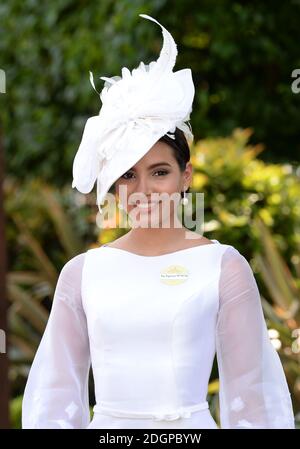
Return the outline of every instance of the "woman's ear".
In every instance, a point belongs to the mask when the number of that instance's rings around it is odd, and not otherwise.
[[[193,171],[193,167],[191,163],[192,162],[187,162],[186,167],[184,173],[184,186],[190,186],[192,182]],[[188,191],[190,187],[188,187],[187,191]]]

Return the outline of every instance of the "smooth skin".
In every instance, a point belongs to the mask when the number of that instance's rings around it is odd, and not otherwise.
[[[115,190],[117,198],[122,203],[123,207],[129,215],[133,214],[148,225],[147,227],[133,227],[126,234],[110,243],[109,246],[121,249],[144,256],[156,256],[204,244],[213,244],[212,241],[182,226],[174,210],[177,204],[170,200],[168,208],[163,207],[162,203],[153,211],[139,213],[135,205],[136,201],[128,201],[131,194],[140,195],[141,201],[150,201],[152,194],[165,192],[170,195],[175,192],[187,191],[192,179],[192,164],[188,162],[184,171],[181,173],[178,163],[173,154],[173,149],[165,142],[158,141],[134,166],[120,177],[115,183]],[[153,213],[159,214],[159,227],[151,227],[150,216]],[[127,192],[124,199],[120,194],[120,186],[126,186]],[[162,224],[167,219],[170,226],[162,228]],[[153,164],[159,164],[153,168]]]

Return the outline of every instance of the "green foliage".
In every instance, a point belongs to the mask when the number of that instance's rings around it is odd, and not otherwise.
[[[21,429],[22,406],[23,395],[21,395],[14,398],[10,401],[10,406],[9,408],[10,412],[10,416],[11,428],[14,429]]]
[[[299,171],[288,164],[268,164],[256,158],[265,148],[261,145],[254,146],[249,144],[252,129],[236,129],[229,137],[209,138],[198,141],[192,149],[191,161],[194,169],[192,191],[204,193],[205,222],[204,231],[207,236],[235,246],[250,261],[258,283],[263,307],[269,330],[278,334],[274,342],[278,348],[292,394],[295,410],[300,410],[300,399],[298,390],[300,359],[299,331],[300,326],[300,192]],[[211,395],[211,409],[219,423],[218,402],[214,396],[217,384],[214,379],[208,388]]]
[[[299,337],[295,334],[300,327],[299,305],[300,301],[300,264],[299,260],[300,246],[299,232],[300,214],[300,193],[299,172],[287,164],[267,164],[256,158],[264,150],[262,145],[249,145],[250,129],[236,129],[230,137],[205,139],[197,142],[191,150],[191,159],[194,171],[191,192],[203,192],[205,196],[204,232],[206,236],[234,246],[250,261],[258,282],[264,311],[269,329],[278,333],[276,344],[280,343],[279,352],[291,389],[295,411],[300,410],[299,384]],[[45,326],[49,311],[49,300],[53,295],[60,267],[74,255],[92,246],[113,240],[127,231],[123,229],[106,228],[100,230],[96,227],[98,210],[93,194],[85,196],[78,193],[68,185],[59,190],[38,179],[20,184],[14,179],[7,177],[5,184],[5,208],[8,219],[7,229],[10,266],[8,274],[8,279],[10,342],[12,349],[9,355],[11,360],[10,377],[13,383],[13,398],[22,392],[28,370]],[[213,415],[218,423],[218,381],[216,369],[214,367],[209,388],[209,401]]]
[[[299,2],[276,2],[276,8],[265,2],[200,1],[131,0],[96,2],[65,0],[45,3],[34,0],[12,0],[0,4],[0,35],[1,69],[6,70],[6,95],[1,95],[0,122],[4,132],[7,171],[11,174],[5,180],[6,229],[9,266],[8,279],[10,342],[10,378],[13,386],[11,408],[13,427],[20,428],[21,396],[28,370],[47,320],[59,270],[65,262],[91,245],[113,240],[126,231],[118,229],[99,230],[95,225],[97,211],[93,194],[85,197],[71,189],[72,162],[78,147],[86,119],[99,113],[101,101],[89,83],[89,70],[93,72],[97,90],[102,90],[103,82],[99,77],[119,75],[122,67],[135,68],[142,59],[146,63],[157,59],[162,43],[160,28],[139,17],[139,13],[149,14],[158,19],[174,36],[179,52],[174,70],[191,67],[196,90],[191,121],[196,143],[192,149],[192,160],[194,168],[193,191],[205,192],[205,235],[233,245],[250,261],[258,279],[265,314],[270,328],[277,330],[282,344],[280,354],[292,391],[295,410],[300,410],[299,383],[299,354],[291,351],[291,332],[299,327],[300,229],[300,193],[299,172],[288,159],[299,161],[298,123],[300,96],[291,92],[291,70],[300,67],[298,36]],[[214,371],[209,388],[211,410],[217,419],[218,381]]]
[[[232,243],[250,258],[254,251],[262,250],[262,243],[256,233],[252,221],[256,216],[260,216],[271,231],[279,247],[289,259],[299,250],[300,238],[300,194],[299,171],[290,164],[276,164],[266,163],[256,158],[265,148],[261,145],[250,145],[248,141],[252,133],[251,129],[235,129],[231,136],[223,138],[209,138],[198,141],[192,149],[191,161],[194,167],[193,184],[193,190],[205,193],[205,231]]]
[[[83,206],[78,212],[77,207],[77,194],[73,191],[59,191],[42,182],[37,179],[21,185],[15,180],[7,178],[5,184],[5,210],[7,217],[7,244],[10,262],[7,275],[7,288],[8,298],[11,304],[8,311],[9,329],[9,341],[11,345],[9,356],[12,363],[10,371],[10,378],[13,384],[14,395],[21,391],[28,372],[28,367],[32,360],[47,322],[49,313],[49,301],[53,296],[59,272],[63,264],[68,260],[85,249],[84,239],[88,220],[87,215],[87,209]]]
[[[7,93],[1,96],[0,120],[4,127],[7,171],[23,179],[38,176],[59,186],[71,181],[71,165],[79,144],[87,117],[98,114],[102,103],[89,83],[89,69],[94,73],[97,90],[101,90],[104,82],[97,77],[119,75],[123,66],[133,69],[142,60],[146,63],[157,59],[162,43],[162,36],[159,27],[139,17],[138,13],[146,13],[155,17],[171,31],[178,45],[179,52],[175,70],[191,66],[196,89],[191,122],[197,140],[206,136],[229,135],[234,128],[251,126],[255,130],[253,140],[266,142],[264,157],[285,161],[287,157],[299,160],[298,124],[300,95],[293,94],[290,87],[292,70],[300,66],[298,36],[299,2],[277,2],[273,8],[268,2],[194,1],[139,0],[127,1],[84,2],[73,0],[61,0],[54,2],[40,2],[36,0],[10,0],[0,4],[0,39],[1,67],[6,71]]]

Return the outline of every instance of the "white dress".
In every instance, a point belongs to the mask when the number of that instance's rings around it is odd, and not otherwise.
[[[220,382],[220,428],[240,429],[247,428],[295,428],[291,398],[281,361],[269,338],[256,282],[251,267],[243,255],[232,246],[213,239],[211,243],[156,256],[143,256],[124,250],[103,245],[76,256],[66,263],[60,273],[48,322],[29,373],[22,404],[22,428],[85,428],[89,429],[130,428],[182,428],[219,429],[208,408],[207,395],[208,385],[215,354],[217,358]],[[90,366],[94,377],[96,405],[90,418],[88,386]]]

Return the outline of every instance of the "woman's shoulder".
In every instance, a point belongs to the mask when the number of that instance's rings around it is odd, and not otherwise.
[[[81,293],[82,271],[83,266],[85,258],[86,252],[84,252],[74,256],[65,263],[59,273],[55,289],[55,292],[53,300],[55,301],[63,300],[69,304],[69,305],[81,310],[82,310]]]
[[[243,259],[246,260],[242,253],[233,245],[213,238],[212,239],[206,238],[208,237],[201,236],[195,232],[190,231],[186,234],[188,239],[191,239],[191,243],[188,245],[192,247],[197,246],[215,244],[221,249],[222,260],[224,265],[230,261],[238,263]]]
[[[188,230],[186,230],[185,233],[184,238],[183,247],[189,247],[205,245],[214,243],[214,241],[196,232]]]
[[[71,275],[80,272],[82,269],[86,254],[89,250],[86,251],[78,254],[74,256],[66,262],[62,268],[61,272],[65,275]]]
[[[223,244],[223,246],[225,249],[222,254],[221,267],[221,278],[225,284],[239,285],[248,284],[250,280],[251,284],[254,278],[254,273],[250,263],[243,253],[233,245]]]

